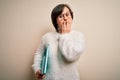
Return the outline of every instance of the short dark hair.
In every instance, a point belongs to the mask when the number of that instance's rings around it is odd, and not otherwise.
[[[60,4],[58,5],[54,8],[53,9],[51,13],[51,17],[52,23],[54,26],[57,32],[58,32],[57,17],[62,13],[62,12],[65,6],[66,7],[69,9],[72,19],[73,19],[73,13],[69,6],[66,4]]]

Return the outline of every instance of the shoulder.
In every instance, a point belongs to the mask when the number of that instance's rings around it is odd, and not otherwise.
[[[84,36],[83,32],[73,30],[71,33],[73,36],[80,37],[84,37]]]
[[[55,32],[48,32],[44,34],[43,37],[46,37],[51,36],[55,34]]]
[[[85,38],[83,32],[76,31],[72,31],[72,39],[75,40],[79,41],[83,43],[85,42]]]
[[[45,33],[42,37],[43,40],[47,40],[45,39],[50,40],[57,37],[58,33],[57,35],[57,32],[49,32]]]

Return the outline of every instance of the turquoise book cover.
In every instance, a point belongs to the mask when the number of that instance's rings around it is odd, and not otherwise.
[[[46,74],[48,70],[48,64],[50,63],[48,63],[50,51],[50,46],[48,45],[45,49],[45,50],[42,56],[41,69],[42,74]]]

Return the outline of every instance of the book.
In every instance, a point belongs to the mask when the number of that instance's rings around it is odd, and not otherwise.
[[[45,50],[42,56],[41,69],[42,74],[46,74],[47,73],[48,65],[48,61],[50,50],[50,45],[48,45],[45,49]]]

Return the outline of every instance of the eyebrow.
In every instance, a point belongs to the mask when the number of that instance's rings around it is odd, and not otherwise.
[[[66,13],[63,14],[69,13],[71,12],[69,11],[67,11]],[[62,15],[63,13],[59,14]]]

